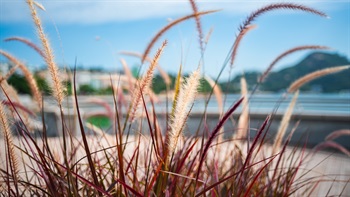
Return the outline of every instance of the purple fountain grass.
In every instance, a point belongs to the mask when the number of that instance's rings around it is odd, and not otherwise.
[[[292,93],[296,91],[302,86],[307,83],[311,81],[326,75],[332,74],[343,71],[350,68],[350,65],[346,65],[344,66],[340,66],[328,68],[316,71],[308,74],[294,81],[289,87],[287,91],[289,92],[287,93]]]
[[[62,83],[59,76],[58,75],[58,70],[59,70],[54,60],[54,56],[48,39],[43,29],[41,21],[34,6],[34,1],[32,0],[27,0],[27,5],[28,3],[31,13],[32,17],[38,33],[38,36],[42,43],[44,53],[45,53],[44,59],[47,65],[50,72],[54,87],[52,87],[53,92],[54,96],[60,106],[62,103],[64,94],[62,86]]]
[[[333,140],[342,136],[346,135],[350,135],[350,129],[340,129],[342,130],[338,130],[334,131],[328,135],[326,136],[325,140]]]
[[[187,116],[190,110],[190,107],[194,101],[196,95],[198,90],[199,85],[200,73],[200,68],[193,72],[185,82],[181,85],[175,108],[173,117],[171,117],[170,126],[170,131],[168,135],[167,143],[168,147],[168,161],[175,151],[176,147],[178,146],[178,142],[182,135],[182,130],[187,118]]]
[[[217,10],[210,10],[212,11],[208,11],[198,12],[199,13],[189,15],[175,20],[170,23],[164,27],[153,37],[151,41],[146,48],[143,54],[142,61],[143,63],[150,52],[151,50],[151,49],[157,40],[167,31],[177,24],[187,20],[191,18],[212,13],[219,11]]]
[[[203,40],[204,42],[203,38],[204,38],[203,34],[202,27],[199,14],[198,15],[198,10],[197,5],[195,1],[196,0],[190,0],[191,7],[195,16],[196,26],[198,34],[200,48],[202,55],[204,52],[204,47]]]
[[[19,37],[10,37],[3,40],[6,41],[18,41],[23,43],[35,50],[41,57],[45,59],[45,54],[42,49],[38,48],[40,47],[38,46],[29,40],[25,38]]]
[[[288,50],[277,57],[267,68],[263,73],[258,80],[259,83],[262,83],[268,76],[268,75],[274,66],[275,65],[282,59],[286,56],[287,56],[295,52],[305,50],[310,50],[310,49],[314,50],[316,49],[325,50],[330,48],[326,46],[312,45],[304,45],[306,46],[301,46],[295,47],[291,49]]]
[[[130,122],[132,122],[133,121],[135,117],[136,111],[141,101],[141,95],[149,91],[150,86],[153,78],[154,70],[162,53],[164,49],[167,44],[167,41],[165,40],[162,45],[158,50],[154,58],[145,75],[145,76],[142,77],[141,81],[136,84],[136,87],[133,92],[133,97],[132,95],[133,100],[131,109]]]
[[[289,3],[274,3],[276,4],[271,4],[264,7],[258,9],[250,14],[245,20],[242,24],[239,29],[239,33],[234,44],[233,50],[231,56],[231,67],[234,63],[234,62],[237,51],[238,46],[242,38],[251,28],[251,23],[257,18],[261,15],[267,12],[273,11],[274,10],[283,9],[298,10],[318,15],[323,17],[327,17],[328,16],[324,13],[315,9],[301,5]]]
[[[332,195],[331,188],[339,183],[342,189],[338,191],[339,195],[345,194],[347,187],[343,178],[348,176],[329,178],[328,174],[316,177],[311,174],[316,168],[307,166],[318,151],[330,148],[350,156],[349,150],[335,141],[350,134],[347,128],[335,131],[327,136],[324,141],[312,150],[306,150],[306,141],[303,148],[289,146],[293,135],[298,129],[298,122],[294,125],[285,141],[284,139],[300,87],[306,83],[319,77],[348,69],[349,66],[334,67],[314,72],[295,81],[288,89],[288,93],[296,93],[282,121],[274,145],[268,144],[276,111],[266,114],[264,121],[255,129],[249,121],[248,100],[248,90],[246,81],[242,79],[242,96],[223,114],[222,92],[217,84],[222,71],[215,81],[207,78],[209,84],[218,101],[219,117],[213,129],[210,124],[212,119],[202,119],[197,130],[186,132],[195,121],[191,122],[191,113],[200,84],[200,66],[183,81],[182,64],[179,69],[173,88],[171,84],[171,78],[164,72],[160,71],[168,90],[174,90],[174,98],[171,111],[157,106],[154,98],[145,97],[152,94],[151,88],[155,70],[158,66],[158,61],[165,47],[165,41],[152,59],[147,58],[153,46],[162,35],[176,25],[190,19],[195,19],[201,55],[200,62],[204,64],[203,54],[208,42],[212,29],[204,40],[200,17],[216,11],[199,12],[195,0],[189,0],[193,13],[173,21],[161,29],[147,46],[143,54],[123,52],[125,54],[140,57],[142,62],[149,61],[150,65],[142,78],[135,80],[125,61],[121,60],[126,73],[118,78],[118,84],[114,83],[110,77],[114,107],[110,106],[106,101],[98,99],[87,99],[88,103],[103,106],[103,111],[97,113],[93,111],[83,111],[79,106],[78,97],[75,93],[77,72],[73,77],[73,106],[77,117],[76,126],[80,133],[76,137],[71,129],[62,105],[64,91],[59,77],[53,54],[36,9],[46,9],[32,0],[27,0],[43,49],[42,50],[30,41],[17,37],[12,37],[5,40],[20,41],[37,50],[44,58],[54,82],[54,98],[57,102],[53,105],[60,108],[61,138],[49,138],[48,133],[51,126],[47,124],[46,108],[42,99],[35,99],[41,106],[42,132],[31,134],[23,114],[34,116],[33,112],[11,93],[11,87],[7,83],[8,77],[15,72],[16,66],[0,78],[4,98],[0,103],[0,130],[3,136],[5,150],[0,155],[0,195],[11,196],[29,195],[52,196],[245,196],[275,196],[314,195],[322,182],[331,181],[325,195]],[[281,9],[298,10],[322,16],[327,16],[318,10],[300,5],[288,3],[270,4],[251,13],[243,23],[223,67],[231,60],[232,66],[241,40],[255,26],[251,23],[259,16],[270,11]],[[283,53],[274,60],[259,79],[258,84],[263,82],[274,65],[281,59],[292,52],[309,49],[325,49],[326,47],[315,45],[306,45],[293,48]],[[112,123],[106,131],[89,123],[86,117],[97,116],[107,116]],[[235,112],[243,103],[243,109],[237,125]],[[127,87],[131,96],[124,98],[123,92]],[[226,125],[230,124],[229,119],[233,122],[233,130],[227,129]],[[19,121],[19,126],[11,127],[12,120]],[[12,138],[12,131],[19,133],[20,138]],[[247,138],[246,142],[238,143],[236,138]],[[235,137],[222,138],[235,131]],[[206,103],[203,117],[208,116]],[[248,130],[255,134],[246,136]],[[143,111],[140,117],[137,110]],[[82,118],[83,112],[88,116]]]

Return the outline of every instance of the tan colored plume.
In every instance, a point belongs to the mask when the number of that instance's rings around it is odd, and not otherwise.
[[[206,36],[204,41],[205,45],[207,45],[211,36],[214,29],[212,26]]]
[[[120,61],[123,67],[125,74],[127,77],[129,85],[129,92],[132,92],[134,87],[134,83],[136,80],[133,76],[129,68],[129,67],[124,59],[120,59]]]
[[[43,51],[35,44],[29,40],[25,38],[19,37],[10,37],[3,40],[6,41],[18,41],[23,43],[35,50],[43,59],[45,59],[45,55]]]
[[[175,150],[178,145],[179,138],[182,136],[182,130],[187,118],[188,112],[189,114],[190,107],[193,103],[200,84],[200,68],[199,68],[193,72],[181,86],[178,97],[175,109],[174,117],[171,117],[170,124],[170,131],[168,137],[167,143],[168,149],[168,158],[169,160]]]
[[[249,113],[248,94],[248,90],[247,83],[244,77],[242,77],[241,80],[241,96],[244,97],[244,98],[242,102],[242,111],[238,121],[238,128],[237,134],[235,138],[240,139],[244,138],[248,135],[247,134],[249,127]]]
[[[0,50],[0,54],[1,54],[14,64],[18,66],[22,71],[26,79],[31,90],[32,95],[35,102],[38,104],[40,110],[42,107],[42,97],[39,89],[33,75],[32,74],[24,64],[13,56],[8,53],[4,51]]]
[[[204,47],[203,43],[204,39],[203,41],[204,37],[203,34],[202,27],[200,19],[200,15],[198,15],[198,8],[196,4],[195,0],[189,0],[194,14],[195,16],[196,26],[198,33],[200,48],[202,55],[204,52]]]
[[[134,120],[136,112],[138,107],[141,102],[141,98],[143,94],[148,93],[152,82],[154,70],[162,53],[164,48],[167,44],[167,41],[165,40],[162,45],[158,50],[155,56],[146,73],[138,83],[135,87],[135,88],[132,95],[133,101],[131,107],[130,120],[131,122]]]
[[[321,77],[327,75],[336,73],[350,68],[350,65],[346,65],[344,66],[340,66],[328,68],[316,71],[306,75],[300,78],[295,81],[289,86],[288,91],[290,93],[292,93],[299,89],[300,87],[309,82],[313,80]]]
[[[10,165],[9,165],[11,169],[13,180],[15,185],[17,186],[18,182],[19,165],[17,157],[15,153],[15,146],[13,142],[13,139],[9,124],[8,123],[8,118],[6,113],[5,108],[2,102],[0,100],[0,129],[6,144],[8,153],[7,155],[9,160],[8,161]]]
[[[233,45],[233,49],[231,55],[231,64],[230,62],[231,67],[233,67],[235,58],[241,41],[246,34],[250,31],[256,28],[258,26],[254,25],[250,25],[248,26],[243,29],[241,29],[241,30],[236,38],[236,39]]]
[[[290,120],[293,113],[294,107],[296,103],[299,93],[299,91],[296,91],[281,121],[279,128],[277,132],[273,146],[272,153],[272,155],[276,154],[279,149],[280,149],[282,142],[284,136],[287,129],[289,125]]]
[[[222,98],[223,94],[221,89],[219,85],[220,84],[218,84],[212,79],[208,76],[206,76],[208,75],[204,76],[204,79],[208,82],[211,87],[212,89],[213,87],[213,92],[216,98],[218,104],[219,112],[221,115],[223,112],[223,102]]]
[[[14,66],[7,72],[5,76],[0,76],[0,83],[4,81],[4,80],[8,80],[15,72],[19,66],[17,65]]]
[[[192,14],[175,20],[170,23],[164,27],[153,37],[151,41],[146,48],[143,54],[142,61],[143,62],[144,62],[146,57],[147,57],[151,50],[153,46],[160,37],[168,30],[172,27],[179,23],[180,23],[194,17],[199,17],[199,16],[208,14],[213,13],[219,11],[217,10],[213,10],[209,11],[197,12],[196,14]]]
[[[44,11],[46,11],[45,7],[40,3],[36,1],[33,1],[34,4],[40,9]]]
[[[258,80],[259,83],[262,83],[267,77],[270,72],[274,66],[275,65],[282,59],[286,56],[295,52],[303,50],[318,49],[323,50],[328,49],[330,48],[326,46],[312,45],[304,45],[306,46],[301,46],[295,47],[286,51],[280,55],[275,59],[274,60],[267,68],[263,73],[259,79]]]
[[[171,85],[171,80],[169,76],[161,67],[157,62],[157,65],[156,66],[159,72],[159,73],[163,79],[166,85],[169,86]],[[137,57],[141,58],[143,57],[142,54],[135,52],[127,51],[123,51],[119,53],[121,53],[121,54]],[[147,56],[146,55],[145,60],[148,61],[150,63],[152,63],[152,59]]]
[[[264,14],[265,13],[276,10],[284,9],[293,10],[298,10],[306,12],[324,17],[328,16],[324,13],[315,9],[301,5],[297,4],[289,3],[273,3],[271,4],[263,7],[256,10],[249,15],[245,20],[240,27],[240,32],[237,37],[235,41],[231,55],[231,67],[233,66],[238,46],[242,38],[247,31],[251,26],[251,23],[258,17]]]
[[[59,70],[54,60],[54,56],[49,42],[43,29],[41,21],[36,11],[34,4],[35,4],[33,0],[27,0],[27,3],[29,6],[33,20],[37,30],[38,36],[41,41],[43,50],[45,54],[45,61],[48,67],[53,83],[53,87],[51,87],[54,96],[59,105],[60,105],[61,107],[64,96],[64,88],[62,87],[62,83],[59,76]]]

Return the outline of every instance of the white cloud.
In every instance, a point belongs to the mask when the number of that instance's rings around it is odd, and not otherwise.
[[[41,13],[41,16],[46,20],[53,20],[57,23],[90,24],[118,21],[140,20],[142,19],[162,17],[164,18],[181,16],[192,12],[188,2],[183,0],[126,0],[103,0],[99,1],[89,0],[47,0],[45,1],[39,1],[46,9],[46,13]],[[273,1],[261,0],[248,0],[244,1],[228,0],[213,1],[203,0],[198,0],[198,6],[200,10],[223,9],[222,12],[229,14],[246,14],[257,8],[272,2]],[[0,0],[0,22],[4,23],[27,21],[31,20],[29,15],[29,11],[24,0]],[[307,5],[320,3],[316,1],[307,1],[294,1],[292,2],[301,3]],[[340,1],[331,1],[336,2],[342,2]]]

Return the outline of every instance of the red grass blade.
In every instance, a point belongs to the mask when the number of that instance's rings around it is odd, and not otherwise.
[[[341,130],[333,131],[332,133],[328,135],[328,136],[324,139],[328,141],[329,140],[333,140],[341,136],[346,135],[350,135],[350,129],[343,129]]]
[[[251,190],[254,185],[254,184],[257,180],[258,178],[267,166],[274,160],[275,156],[273,158],[269,160],[269,162],[262,167],[259,171],[257,175],[256,175],[251,183],[248,187],[247,191],[245,192],[244,197],[247,197],[249,195],[249,191]]]
[[[133,193],[134,195],[139,197],[143,197],[143,195],[142,195],[132,188],[123,182],[118,179],[119,180],[115,180],[118,182],[124,186],[122,187],[125,187]]]
[[[328,141],[324,142],[320,144],[315,147],[314,146],[315,153],[318,151],[328,147],[334,148],[342,152],[348,156],[350,156],[350,151],[349,151],[345,148],[339,144],[335,142],[331,141]]]
[[[244,97],[243,97],[237,101],[224,115],[218,123],[209,137],[208,141],[206,143],[201,156],[198,169],[197,172],[196,179],[196,183],[198,179],[200,171],[204,161],[204,159],[208,150],[216,135],[220,130],[221,128],[234,111],[237,109],[243,100]]]
[[[91,170],[91,174],[94,181],[94,184],[97,186],[101,185],[100,184],[97,177],[95,168],[92,160],[90,151],[88,143],[86,137],[83,124],[82,122],[77,96],[75,93],[74,98],[75,96],[75,101],[77,112],[78,118],[81,134],[83,141],[84,147],[88,161],[90,170]],[[74,77],[73,81],[74,89],[74,93],[76,90],[76,73],[74,70]],[[99,190],[99,196],[103,196],[102,195]],[[73,173],[72,171],[71,173]]]

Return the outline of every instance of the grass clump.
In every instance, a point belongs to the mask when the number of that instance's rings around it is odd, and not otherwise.
[[[205,77],[211,88],[200,125],[194,136],[183,136],[200,85],[201,69],[205,48],[210,36],[203,41],[202,25],[199,17],[217,11],[199,11],[194,0],[190,1],[193,14],[174,20],[159,31],[146,48],[143,54],[124,52],[122,53],[139,57],[143,63],[146,59],[150,64],[145,74],[139,78],[133,77],[125,60],[121,59],[125,72],[124,80],[128,82],[128,88],[121,87],[111,80],[113,106],[101,99],[92,99],[87,102],[104,107],[102,113],[91,113],[84,117],[80,102],[76,94],[75,71],[72,82],[72,100],[65,96],[52,51],[35,8],[36,2],[32,0],[27,0],[43,49],[23,38],[13,37],[6,40],[14,40],[23,42],[38,52],[44,59],[50,71],[53,83],[51,91],[57,103],[52,104],[59,108],[59,128],[60,138],[49,138],[44,114],[47,107],[37,87],[36,82],[23,64],[2,50],[0,53],[15,63],[24,73],[33,93],[32,99],[36,102],[39,108],[35,113],[21,104],[5,80],[15,72],[12,70],[1,77],[2,101],[0,105],[0,126],[4,149],[0,154],[0,194],[7,196],[19,196],[23,194],[30,196],[218,196],[271,196],[312,195],[320,182],[327,181],[334,185],[345,180],[341,179],[329,179],[325,176],[307,176],[312,170],[304,170],[305,164],[312,155],[307,155],[307,150],[287,147],[296,127],[284,138],[298,95],[298,89],[304,84],[318,77],[348,69],[348,66],[337,67],[315,72],[301,78],[292,84],[286,93],[294,93],[293,99],[282,121],[273,146],[266,144],[271,122],[275,114],[273,110],[257,128],[251,128],[249,118],[249,99],[253,96],[255,90],[249,93],[245,78],[241,80],[241,91],[242,97],[232,104],[227,111],[224,111],[224,96],[217,83],[221,74],[214,80],[209,77]],[[159,114],[154,106],[156,96],[151,92],[151,84],[155,67],[159,68],[158,61],[168,41],[164,41],[152,60],[148,56],[153,46],[159,38],[175,25],[191,18],[195,18],[202,58],[196,70],[184,80],[181,65],[172,91],[171,81],[165,72],[161,74],[167,86],[167,97],[173,98],[172,109],[164,114]],[[288,9],[299,10],[326,17],[324,13],[309,7],[287,3],[280,3],[266,6],[254,12],[245,20],[222,68],[221,73],[228,63],[233,64],[241,40],[246,33],[255,27],[251,23],[259,16],[269,11],[280,9]],[[215,127],[210,130],[207,126],[207,105],[213,92],[220,107],[218,111],[219,117]],[[339,136],[349,135],[349,130],[340,130],[327,137],[325,142],[317,147],[317,150],[327,146],[336,148],[349,155],[348,150],[332,141]],[[295,51],[307,49],[324,49],[324,46],[308,45],[292,49],[277,58],[258,81],[257,86],[264,81],[272,67],[282,57]],[[35,139],[25,117],[38,119],[37,115],[41,115],[41,132]],[[224,124],[233,119],[233,114],[241,105],[243,109],[234,131],[225,130]],[[72,103],[73,111],[67,112],[64,107],[65,100]],[[9,123],[19,120],[22,125],[11,130]],[[74,121],[75,127],[69,127],[68,121]],[[223,137],[225,133],[233,134],[228,138]],[[252,130],[256,131],[256,135],[250,136]],[[13,133],[18,134],[19,138],[13,138]],[[72,119],[66,120],[67,115]]]

